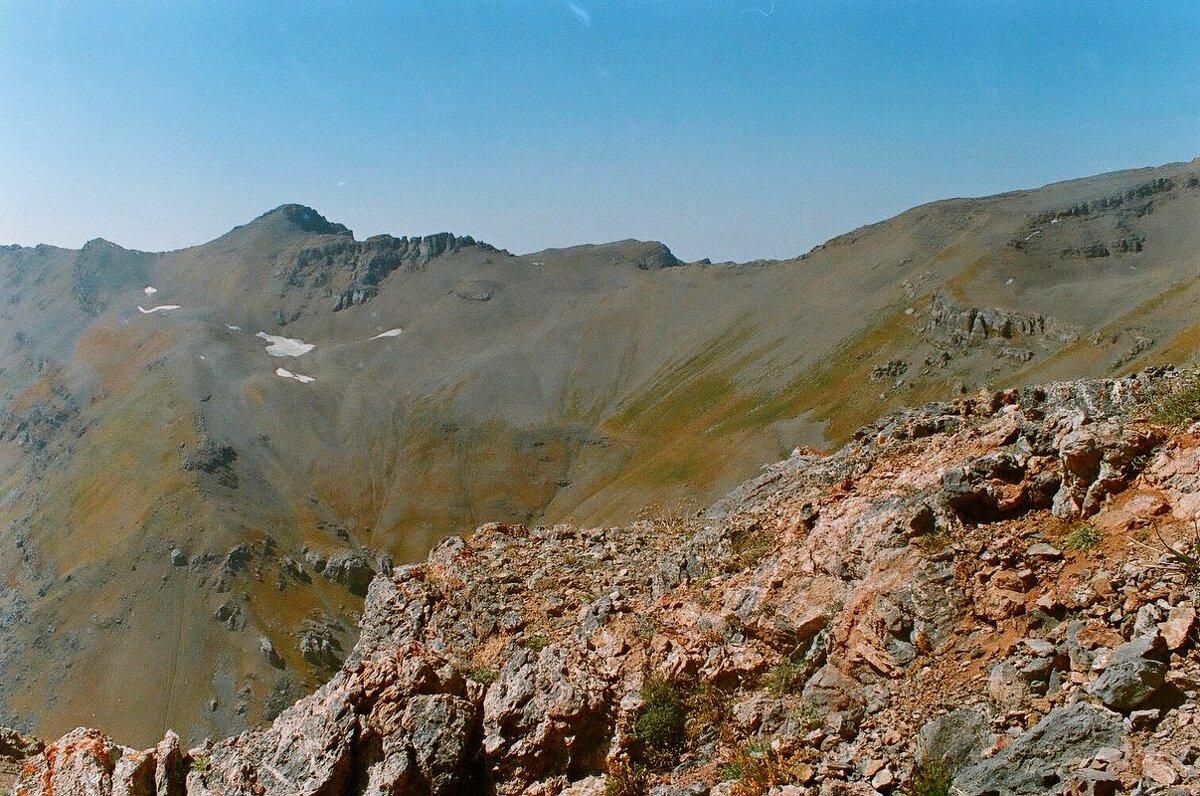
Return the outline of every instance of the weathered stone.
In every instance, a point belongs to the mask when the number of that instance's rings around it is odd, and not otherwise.
[[[1187,644],[1191,637],[1196,624],[1197,614],[1195,608],[1190,605],[1180,605],[1172,608],[1166,622],[1158,625],[1168,650],[1175,651],[1181,649]]]
[[[1101,747],[1119,745],[1124,726],[1119,715],[1085,703],[1078,703],[1068,707],[1056,708],[999,753],[960,772],[954,779],[954,784],[964,796],[1041,796],[1065,785],[1072,773],[1069,769],[1071,763],[1090,756]]]
[[[260,636],[258,645],[261,656],[272,666],[279,669],[285,668],[285,663],[275,648],[273,642],[265,636]]]
[[[926,763],[931,762],[944,764],[954,773],[978,761],[992,744],[992,738],[986,718],[974,708],[958,708],[943,716],[926,723],[919,732],[915,752],[918,762]]]
[[[1176,784],[1180,781],[1179,766],[1178,762],[1169,756],[1160,754],[1148,754],[1142,760],[1142,772],[1143,776],[1152,780],[1160,786],[1171,786]]]
[[[1161,637],[1156,634],[1143,636],[1116,648],[1108,664],[1101,675],[1090,685],[1089,692],[1114,709],[1127,712],[1142,706],[1165,682],[1166,665],[1161,659],[1164,648]]]
[[[428,783],[430,794],[451,794],[461,792],[466,759],[471,752],[471,743],[476,740],[476,710],[468,700],[446,694],[415,695],[408,701],[401,723],[408,736],[418,769]]]
[[[1122,790],[1122,783],[1117,776],[1109,772],[1088,769],[1077,772],[1072,776],[1068,796],[1115,796]]]

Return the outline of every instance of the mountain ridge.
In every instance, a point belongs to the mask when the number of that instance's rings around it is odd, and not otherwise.
[[[46,247],[0,250],[0,539],[8,555],[0,572],[0,627],[14,642],[0,652],[0,720],[52,736],[91,718],[132,742],[152,741],[173,725],[189,740],[236,731],[266,719],[321,682],[351,640],[365,579],[397,562],[419,561],[442,537],[486,522],[620,524],[676,504],[705,505],[795,448],[832,449],[890,409],[1002,385],[1032,384],[1082,375],[1109,377],[1146,366],[1192,359],[1200,327],[1192,310],[1200,295],[1200,176],[1188,163],[993,198],[927,205],[834,239],[799,259],[742,266],[635,267],[662,244],[629,242],[516,256],[465,236],[372,237],[362,241],[308,208],[286,205],[206,245],[148,254],[96,244],[87,253]],[[145,671],[143,703],[156,705],[156,727],[131,711],[116,671]]]

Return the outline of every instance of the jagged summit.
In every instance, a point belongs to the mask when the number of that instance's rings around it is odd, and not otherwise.
[[[289,203],[280,206],[263,214],[253,221],[249,225],[279,220],[284,222],[301,232],[312,234],[353,236],[351,230],[344,225],[328,221],[322,214],[312,208],[299,204]]]

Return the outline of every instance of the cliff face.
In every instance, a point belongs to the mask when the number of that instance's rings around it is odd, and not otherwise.
[[[870,794],[948,786],[968,795],[1157,793],[1200,777],[1195,700],[1200,681],[1195,609],[1200,578],[1200,434],[1157,423],[1196,390],[1193,376],[1149,371],[1125,379],[1058,383],[901,411],[859,431],[850,444],[829,456],[798,450],[700,515],[655,514],[624,528],[484,526],[467,538],[448,538],[421,564],[399,567],[371,582],[357,645],[329,683],[283,712],[271,725],[182,752],[174,735],[145,752],[123,748],[93,730],[78,729],[26,760],[14,793],[302,794],[640,794]]]

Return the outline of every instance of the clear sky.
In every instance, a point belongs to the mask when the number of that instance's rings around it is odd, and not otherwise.
[[[1200,2],[812,2],[808,0],[435,2],[49,2],[0,0],[0,243],[79,245],[95,236],[149,251],[203,243],[285,201],[309,204],[362,237],[372,234],[466,233],[515,252],[631,237],[662,240],[683,258],[743,259],[793,256],[832,236],[931,199],[988,194],[1116,169],[1192,159],[1200,153]]]

